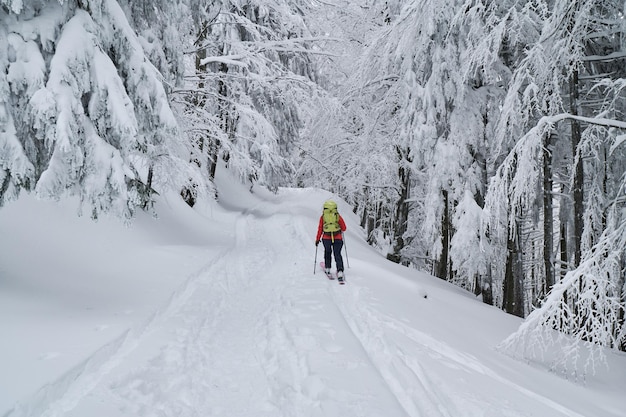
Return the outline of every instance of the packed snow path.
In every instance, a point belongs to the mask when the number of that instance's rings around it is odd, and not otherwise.
[[[399,407],[379,379],[368,375],[376,370],[367,361],[367,356],[352,357],[353,347],[340,346],[345,343],[359,344],[354,338],[334,337],[337,332],[350,332],[346,324],[342,330],[334,328],[339,312],[334,306],[325,281],[311,279],[311,273],[302,272],[311,264],[303,262],[304,239],[299,239],[298,223],[287,215],[275,215],[271,222],[258,220],[253,214],[243,214],[236,222],[236,241],[233,248],[224,253],[193,283],[193,292],[161,329],[174,329],[175,340],[166,344],[148,363],[115,382],[103,402],[115,403],[131,415],[186,415],[271,416],[379,415]],[[347,375],[345,381],[362,380],[364,385],[357,390],[327,378],[329,369],[336,376],[336,368],[345,368]],[[282,253],[280,246],[270,241],[277,231],[292,242],[287,253]],[[298,261],[290,262],[279,261],[285,256]],[[76,415],[85,415],[85,410],[78,410]]]
[[[48,416],[123,415],[148,416],[358,416],[405,415],[404,411],[351,331],[335,301],[330,283],[321,273],[313,275],[311,226],[290,214],[277,212],[277,206],[267,203],[238,216],[235,222],[233,245],[187,281],[162,311],[156,314],[144,329],[116,344],[107,358],[93,360],[98,364],[85,366],[73,377],[66,393],[43,409],[19,410],[27,415],[42,411]],[[137,357],[133,352],[154,351],[152,357]]]
[[[430,303],[444,302],[425,295],[421,287],[380,268],[384,263],[371,263],[359,256],[350,260],[347,286],[327,279],[321,271],[313,275],[313,241],[317,217],[313,200],[304,198],[304,191],[292,190],[277,198],[266,198],[231,218],[233,240],[209,263],[189,277],[168,302],[147,321],[105,347],[60,380],[43,389],[33,401],[10,412],[7,416],[108,416],[115,416],[348,417],[469,417],[584,416],[573,409],[548,398],[525,386],[496,372],[491,364],[415,327],[414,322],[438,321],[427,314]],[[393,289],[396,306],[379,303],[378,296],[389,301],[386,289]],[[356,245],[357,238],[346,243]]]

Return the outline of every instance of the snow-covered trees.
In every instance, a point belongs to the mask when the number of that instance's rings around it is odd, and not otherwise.
[[[222,159],[245,180],[275,188],[281,185],[287,185],[293,170],[289,157],[299,137],[305,113],[318,87],[314,82],[316,74],[310,58],[312,39],[305,25],[304,7],[294,2],[272,1],[224,1],[201,3],[192,6],[195,11],[194,48],[190,49],[195,59],[195,73],[188,78],[186,88],[180,95],[185,103],[185,113],[194,147],[193,160],[202,167],[210,178],[214,176],[218,160]]]
[[[1,29],[4,33],[0,41],[0,88],[3,93],[0,145],[3,151],[1,199],[14,198],[21,188],[35,190],[39,196],[58,198],[65,194],[78,195],[86,209],[95,217],[106,211],[129,218],[137,207],[149,207],[155,183],[168,180],[172,163],[176,166],[182,153],[176,141],[177,123],[169,106],[160,74],[147,58],[144,49],[118,3],[113,0],[87,2],[36,1],[26,4],[10,2],[0,10]]]
[[[530,98],[523,108],[540,113],[538,119],[518,144],[505,165],[514,179],[509,188],[511,193],[529,202],[537,191],[520,183],[528,180],[530,171],[543,173],[544,184],[556,184],[548,176],[554,175],[558,159],[566,159],[565,170],[567,182],[563,188],[572,203],[568,204],[555,191],[558,187],[544,188],[543,220],[547,227],[565,234],[559,238],[561,258],[558,268],[545,267],[546,290],[551,292],[516,335],[512,336],[507,344],[526,347],[538,337],[555,330],[575,338],[557,338],[561,342],[567,339],[568,360],[579,355],[579,349],[586,345],[594,355],[598,346],[617,348],[624,343],[624,250],[622,232],[626,220],[623,216],[623,150],[618,144],[626,126],[622,120],[623,96],[621,89],[624,75],[622,61],[624,57],[623,39],[625,27],[621,17],[624,11],[622,3],[607,1],[556,1],[546,18],[540,41],[529,49],[528,56],[538,60],[531,68],[521,64],[519,73],[526,72],[526,92],[538,78],[550,80],[550,87],[536,85],[533,92],[523,95]],[[552,253],[556,241],[544,233],[543,250]],[[538,169],[532,157],[533,153],[544,157],[544,170]],[[563,206],[557,215],[548,209],[554,203]],[[570,146],[559,148],[551,138],[555,136],[555,141],[566,141]],[[559,270],[560,281],[549,276]],[[521,167],[526,167],[526,173],[519,174]],[[565,155],[558,152],[569,149]],[[542,342],[541,347],[552,346]],[[551,262],[557,265],[553,256]]]
[[[246,181],[259,182],[272,188],[288,184],[294,171],[292,160],[305,120],[313,113],[311,109],[322,91],[315,82],[317,75],[312,53],[324,53],[306,28],[307,11],[313,6],[307,2],[257,1],[204,2],[189,0],[166,2],[113,0],[86,2],[49,0],[27,3],[3,0],[1,12],[3,37],[0,41],[2,108],[0,113],[2,158],[1,199],[14,198],[22,188],[35,190],[42,196],[58,197],[66,192],[79,195],[93,215],[110,210],[128,217],[136,206],[148,207],[157,182],[169,182],[191,197],[213,179],[218,160],[222,159]],[[174,93],[175,107],[171,107],[167,93]],[[193,65],[185,67],[184,53]],[[178,121],[172,109],[179,113]]]
[[[623,114],[624,4],[613,0],[500,2],[477,0],[437,2],[409,1],[368,3],[363,53],[340,91],[336,104],[322,110],[308,158],[329,168],[319,176],[354,204],[372,240],[393,259],[427,269],[436,275],[482,295],[484,301],[523,317],[534,311],[520,338],[531,330],[557,330],[598,346],[618,347],[624,341],[624,247],[620,246],[623,217]]]
[[[465,48],[465,26],[455,24],[455,2],[431,2],[412,1],[375,3],[362,19],[367,24],[360,27],[365,48],[341,91],[341,111],[330,107],[321,117],[325,131],[315,130],[311,152],[313,161],[324,161],[330,169],[318,175],[354,203],[372,241],[384,248],[390,258],[423,267],[433,263],[442,279],[451,271],[451,249],[458,263],[465,263],[464,243],[456,239],[451,247],[454,226],[451,219],[458,223],[470,218],[455,216],[455,206],[469,191],[482,206],[486,185],[486,128],[496,122],[488,101],[495,94],[488,85],[480,85],[480,79],[464,82],[464,73],[459,71]],[[477,272],[463,271],[461,279],[475,284]]]

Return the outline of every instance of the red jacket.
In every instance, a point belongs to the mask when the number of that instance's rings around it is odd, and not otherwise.
[[[346,226],[343,219],[340,214],[338,221],[341,231],[335,232],[331,234],[330,232],[323,232],[323,216],[320,217],[317,234],[316,237],[316,241],[320,241],[320,237],[324,239],[331,239],[342,240],[342,232],[346,231]]]

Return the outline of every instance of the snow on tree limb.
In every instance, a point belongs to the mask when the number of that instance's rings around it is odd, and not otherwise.
[[[200,60],[200,66],[204,66],[210,63],[221,63],[229,65],[239,66],[243,68],[247,68],[247,64],[241,61],[245,57],[242,55],[231,55],[227,56],[213,56],[204,58]]]
[[[514,207],[522,207],[526,197],[535,193],[534,184],[538,177],[537,160],[537,153],[541,148],[544,135],[551,131],[556,124],[565,120],[573,119],[593,125],[622,129],[626,129],[626,122],[618,120],[599,117],[588,117],[562,113],[554,115],[541,117],[531,129],[517,141],[497,170],[494,178],[494,182],[490,188],[490,192],[499,187],[503,186],[509,190],[511,198],[508,208],[514,211]],[[615,143],[614,148],[623,142],[619,141]],[[500,206],[498,201],[494,206]]]

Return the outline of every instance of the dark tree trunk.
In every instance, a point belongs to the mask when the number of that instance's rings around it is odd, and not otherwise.
[[[154,173],[154,169],[153,165],[150,165],[148,171],[147,179],[146,184],[146,194],[143,206],[144,209],[148,209],[152,203],[152,197],[153,191],[152,186]]]
[[[520,238],[521,227],[516,223],[514,236],[510,236],[507,243],[508,255],[507,259],[504,283],[504,303],[503,307],[505,311],[516,316],[523,317],[524,313],[523,298],[523,281],[522,254]]]
[[[579,267],[581,259],[581,243],[583,231],[583,215],[584,211],[583,198],[584,175],[582,155],[577,157],[579,144],[581,139],[580,125],[579,120],[571,119],[571,137],[572,149],[574,160],[573,185],[573,191],[574,227],[573,235],[574,243],[574,267]],[[578,73],[575,71],[570,80],[570,112],[573,116],[578,114],[578,92],[579,86]]]
[[[546,293],[552,288],[555,282],[554,264],[553,262],[554,256],[553,241],[554,243],[553,228],[554,221],[553,210],[553,195],[552,191],[553,183],[552,160],[552,151],[553,147],[551,141],[552,135],[548,134],[545,139],[543,155],[543,208],[544,214],[543,219],[544,239],[543,256],[544,260]]]
[[[448,193],[446,190],[442,190],[444,204],[444,208],[442,218],[442,250],[437,267],[436,276],[445,280],[448,276],[448,265],[450,234],[449,211],[449,204]]]
[[[366,227],[367,225],[368,211],[369,201],[367,188],[365,188],[364,191],[364,195],[362,201],[362,210],[360,218],[360,225],[365,229],[368,236],[370,232]]]
[[[8,189],[12,179],[11,172],[7,169],[4,173],[4,179],[2,183],[0,185],[0,208],[3,204],[3,201],[5,194]]]
[[[568,234],[567,219],[561,219],[560,230],[560,264],[561,262],[560,271],[560,281],[564,278],[568,270],[567,266],[569,262],[568,247]],[[563,300],[567,303],[567,290],[563,294]],[[559,325],[563,326],[563,322]]]
[[[484,152],[473,152],[472,155],[480,168],[482,188],[476,192],[474,197],[476,202],[482,210],[484,208],[485,202],[484,191],[488,188],[489,178],[487,159]],[[491,266],[487,265],[486,276],[477,276],[476,289],[476,296],[482,294],[482,298],[483,302],[489,305],[493,305],[493,287]],[[487,127],[489,124],[489,114],[486,108],[482,115],[483,126]],[[483,129],[483,142],[486,150],[489,145],[488,129]]]
[[[561,219],[560,230],[560,273],[559,275],[560,279],[563,279],[567,272],[567,266],[569,262],[568,248],[567,227],[567,222],[565,219]]]
[[[371,198],[369,188],[365,187],[363,191],[364,195],[362,203],[363,208],[362,211],[360,225],[365,229],[368,243],[373,244],[374,242],[374,237],[372,233],[375,227],[375,220],[371,206]]]
[[[396,210],[393,225],[393,234],[394,242],[393,253],[388,254],[387,258],[399,264],[402,261],[401,252],[404,247],[404,235],[407,229],[409,209],[408,200],[410,193],[410,170],[402,165],[406,159],[401,151],[397,150],[400,156],[400,166],[398,170],[398,175],[400,182],[400,193],[399,198],[396,204]]]
[[[493,284],[491,268],[489,265],[487,269],[486,275],[482,281],[481,289],[482,293],[482,298],[484,303],[490,305],[494,305],[493,296]]]
[[[228,89],[227,84],[222,80],[218,80],[219,110],[219,115],[221,122],[221,128],[223,132],[230,133],[232,123],[231,116],[229,111],[230,105],[228,102]],[[221,149],[221,145],[220,140],[216,139],[211,141],[208,151],[208,161],[209,165],[208,169],[209,179],[214,180]],[[228,71],[228,66],[223,63],[219,65],[219,72],[225,75]]]

